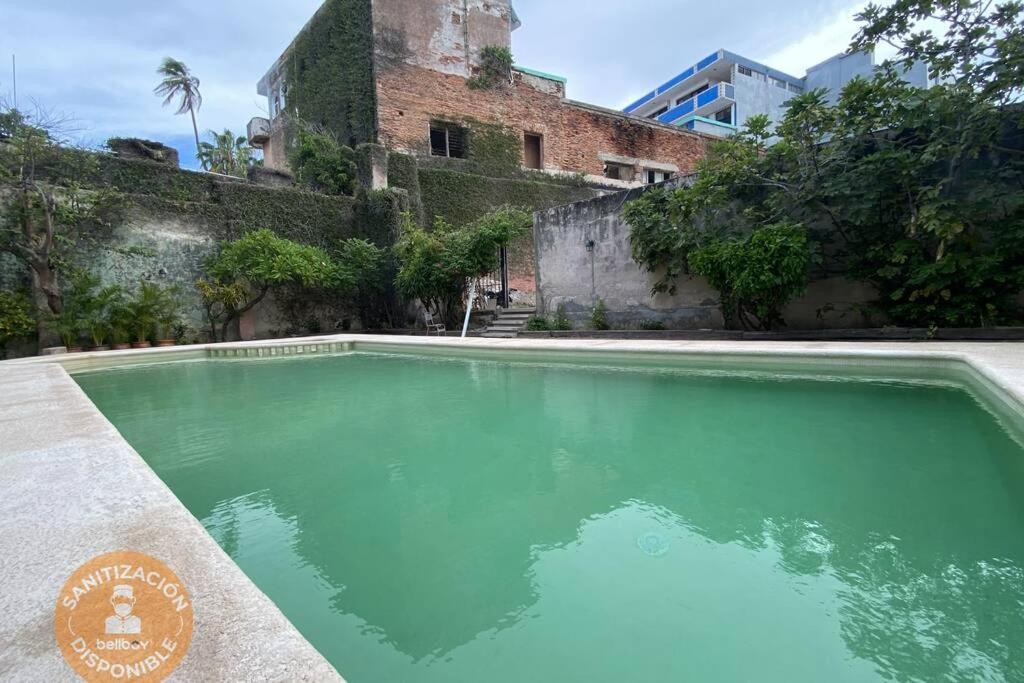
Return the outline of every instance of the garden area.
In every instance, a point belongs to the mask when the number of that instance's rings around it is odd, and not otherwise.
[[[4,228],[0,245],[4,275],[0,292],[0,347],[4,354],[29,355],[47,348],[64,347],[68,352],[238,340],[243,317],[259,312],[265,321],[259,337],[287,337],[352,330],[401,330],[418,325],[417,301],[454,328],[462,314],[468,281],[497,269],[498,249],[528,234],[531,221],[527,212],[504,206],[457,227],[438,217],[427,230],[416,220],[403,190],[367,190],[360,184],[357,154],[320,128],[300,129],[291,155],[298,189],[272,191],[173,170],[151,161],[126,161],[114,155],[80,150],[61,139],[58,122],[10,109],[0,114],[0,194]],[[211,228],[198,249],[190,244],[184,265],[181,254],[150,241],[142,246],[124,237],[125,227],[138,223],[150,234],[153,219],[183,218]],[[288,211],[289,203],[314,209]]]

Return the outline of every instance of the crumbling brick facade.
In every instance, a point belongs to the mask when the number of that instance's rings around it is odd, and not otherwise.
[[[520,134],[530,133],[542,135],[544,169],[603,176],[607,161],[638,160],[640,166],[670,170],[675,173],[690,173],[706,152],[707,139],[700,135],[563,99],[561,84],[519,72],[515,72],[515,83],[494,89],[476,90],[468,88],[465,78],[407,64],[401,64],[377,71],[378,126],[381,143],[390,148],[422,153],[429,152],[429,128],[432,121],[466,122],[481,121],[500,124]]]
[[[696,162],[705,155],[708,136],[567,99],[563,80],[527,70],[513,70],[511,82],[484,89],[471,89],[466,81],[479,72],[482,54],[487,47],[509,48],[518,20],[509,0],[363,0],[372,19],[373,84],[366,96],[369,110],[376,112],[375,135],[387,148],[431,155],[431,122],[457,124],[469,129],[474,122],[500,127],[520,141],[520,164],[553,172],[582,173],[611,185],[632,185],[694,170]],[[271,102],[271,113],[287,106],[286,53],[261,83]],[[260,138],[268,167],[284,168],[283,133],[275,121],[271,135]],[[342,22],[328,29],[351,41],[351,32],[371,30]],[[460,148],[460,156],[473,155]],[[321,18],[330,15],[321,8]]]

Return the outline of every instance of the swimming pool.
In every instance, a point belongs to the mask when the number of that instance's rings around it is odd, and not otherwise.
[[[946,382],[809,377],[793,374],[602,366],[360,353],[296,359],[192,361],[79,374],[77,382],[237,563],[348,680],[781,680],[1016,680],[1024,674],[1024,452],[974,396]]]

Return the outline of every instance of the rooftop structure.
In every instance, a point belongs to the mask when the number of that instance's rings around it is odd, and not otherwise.
[[[522,167],[558,174],[578,172],[607,184],[628,187],[690,172],[705,153],[707,139],[698,133],[650,119],[567,99],[565,78],[517,66],[511,71],[509,81],[493,88],[471,89],[466,82],[479,73],[485,48],[511,46],[511,33],[522,24],[508,0],[328,0],[258,84],[258,92],[268,98],[269,118],[254,119],[250,125],[250,141],[263,148],[267,167],[285,169],[284,140],[279,121],[287,111],[332,129],[349,145],[376,141],[389,149],[425,156],[471,159],[483,148],[474,149],[484,128],[497,126],[519,138]],[[372,52],[372,64],[333,80],[321,78],[333,60],[351,63]],[[333,46],[295,64],[292,57],[306,33],[315,34],[323,45]],[[302,104],[296,84],[318,82],[318,112]],[[341,61],[324,52],[358,43],[362,49]],[[348,126],[353,119],[359,119],[359,126]]]
[[[830,104],[835,103],[843,86],[855,77],[870,77],[875,68],[874,54],[865,52],[839,54],[810,68],[804,77],[799,78],[721,48],[695,64],[625,108],[624,112],[664,123],[718,136],[731,135],[753,115],[764,114],[777,123],[784,115],[786,103],[795,95],[812,89],[826,88]],[[919,87],[928,87],[927,68],[922,64],[904,73],[905,80]]]

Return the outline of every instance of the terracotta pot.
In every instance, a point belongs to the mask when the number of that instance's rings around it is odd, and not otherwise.
[[[116,343],[112,345],[112,349],[117,351],[122,350],[127,350],[131,348],[131,343]]]
[[[143,342],[134,342],[130,345],[134,349],[145,349],[151,347],[151,344],[148,340]]]
[[[162,340],[158,340],[156,345],[159,347],[168,347],[177,345],[175,339],[164,339]]]
[[[94,352],[109,351],[111,347],[106,345],[100,345],[102,346],[97,346],[90,348],[90,352]]]
[[[71,347],[67,347],[67,351],[69,354],[72,353],[79,353],[83,352],[83,347],[73,346]]]

